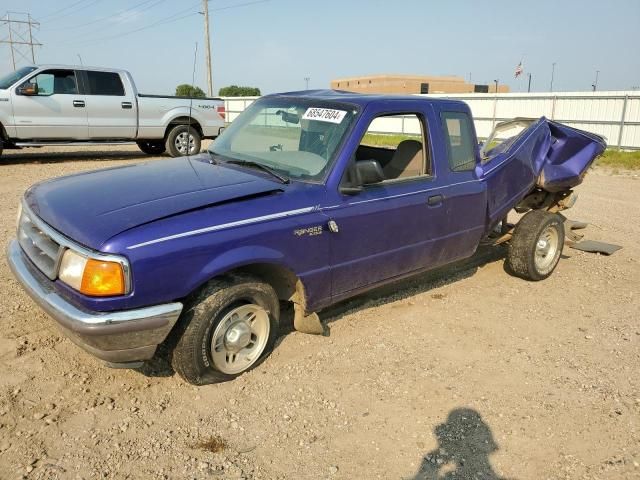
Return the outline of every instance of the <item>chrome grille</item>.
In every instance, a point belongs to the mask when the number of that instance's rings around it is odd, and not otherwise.
[[[63,248],[38,226],[39,221],[35,218],[32,218],[29,213],[23,210],[19,220],[18,231],[18,241],[24,252],[40,271],[46,275],[49,279],[54,280],[57,276],[58,267]]]

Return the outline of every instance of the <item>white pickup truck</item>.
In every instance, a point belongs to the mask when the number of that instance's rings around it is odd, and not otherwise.
[[[41,65],[24,67],[0,79],[0,156],[3,149],[55,145],[114,144],[136,142],[140,149],[147,154],[160,154],[167,151],[172,157],[199,153],[202,139],[217,137],[225,124],[225,109],[223,100],[216,98],[192,98],[139,94],[131,74],[124,70],[58,65]]]

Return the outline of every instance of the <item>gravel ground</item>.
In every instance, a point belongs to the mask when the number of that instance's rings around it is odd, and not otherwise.
[[[91,478],[400,479],[472,478],[485,479],[611,479],[640,478],[640,267],[639,177],[595,170],[587,177],[570,217],[589,222],[588,237],[625,246],[611,258],[567,249],[556,271],[546,282],[530,283],[507,275],[496,255],[473,260],[463,267],[427,275],[354,299],[320,315],[331,326],[328,338],[286,331],[271,357],[254,370],[230,383],[195,388],[182,382],[160,360],[143,372],[108,369],[65,339],[15,282],[5,262],[0,262],[0,280],[4,286],[0,304],[0,478]],[[14,234],[16,210],[21,193],[34,182],[53,176],[146,160],[133,146],[71,153],[58,149],[5,152],[0,164],[0,243],[3,249]]]

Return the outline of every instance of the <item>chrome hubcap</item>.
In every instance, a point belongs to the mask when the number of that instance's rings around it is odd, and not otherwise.
[[[248,346],[251,341],[251,328],[246,322],[237,322],[225,332],[224,341],[225,348],[229,351],[237,352]]]
[[[214,332],[211,342],[211,351],[212,359],[216,369],[227,374],[237,374],[246,370],[258,360],[264,351],[269,337],[270,329],[269,315],[260,305],[248,304],[236,308],[225,315]]]
[[[195,149],[195,139],[193,135],[186,132],[182,132],[176,136],[175,143],[176,148],[181,154],[185,155],[194,153]]]
[[[559,238],[557,229],[550,224],[542,233],[536,245],[535,258],[535,262],[536,266],[541,273],[545,273],[554,266],[558,252],[559,244]]]

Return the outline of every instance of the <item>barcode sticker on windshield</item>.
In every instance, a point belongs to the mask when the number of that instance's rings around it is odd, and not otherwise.
[[[308,108],[302,118],[306,120],[313,120],[333,123],[340,124],[344,118],[347,112],[346,111],[330,109],[322,108],[315,108],[311,107],[313,108]]]

